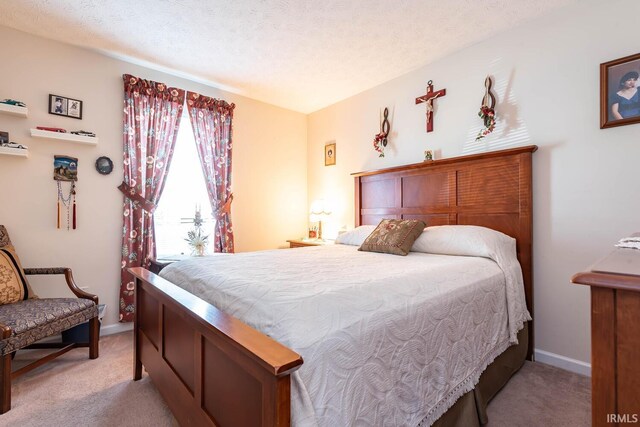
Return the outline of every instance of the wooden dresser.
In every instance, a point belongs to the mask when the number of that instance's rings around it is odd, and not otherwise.
[[[612,253],[594,265],[590,271],[573,275],[572,282],[576,284],[591,286],[592,371],[592,426],[613,426],[640,423],[640,250],[632,249],[615,249]]]

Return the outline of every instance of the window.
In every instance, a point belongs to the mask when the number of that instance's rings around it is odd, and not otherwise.
[[[159,204],[154,214],[154,221],[156,237],[156,249],[158,258],[169,258],[179,255],[195,255],[193,249],[186,240],[188,232],[194,229],[194,220],[196,209],[200,209],[204,223],[201,230],[203,235],[209,237],[204,253],[209,254],[213,253],[214,220],[211,214],[211,205],[207,194],[204,176],[201,167],[190,119],[185,107],[185,112],[182,118],[174,150],[174,154]]]

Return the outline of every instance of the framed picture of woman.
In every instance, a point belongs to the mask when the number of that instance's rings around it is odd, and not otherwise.
[[[605,128],[630,124],[640,123],[640,53],[633,55],[607,62],[600,65],[601,81],[601,113],[600,128]]]

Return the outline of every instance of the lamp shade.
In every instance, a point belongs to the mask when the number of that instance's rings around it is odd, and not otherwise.
[[[323,242],[322,233],[322,221],[325,221],[332,212],[331,206],[326,202],[322,198],[314,201],[311,205],[310,212],[310,222],[318,222],[318,234],[317,239]]]
[[[326,202],[323,199],[319,199],[314,201],[311,205],[310,214],[320,216],[325,215],[329,215],[332,213],[331,210],[331,206]]]

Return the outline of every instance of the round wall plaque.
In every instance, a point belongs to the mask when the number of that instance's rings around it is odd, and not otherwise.
[[[107,175],[111,173],[113,169],[113,163],[110,158],[109,158],[105,156],[101,156],[96,160],[95,165],[96,169],[100,174]]]

